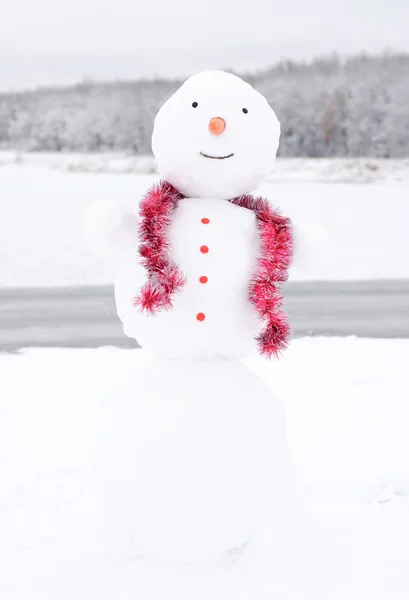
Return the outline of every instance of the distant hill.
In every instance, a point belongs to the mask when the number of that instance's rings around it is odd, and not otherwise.
[[[317,59],[310,63],[282,62],[266,70],[242,76],[264,94],[280,119],[282,127],[280,155],[289,157],[304,156],[312,157],[331,156],[409,157],[409,54],[385,54],[377,56],[361,55],[344,60],[336,56]],[[64,151],[87,152],[126,151],[136,154],[147,154],[150,150],[150,140],[154,116],[162,104],[180,84],[180,80],[160,80],[104,83],[88,82],[65,88],[50,88],[0,95],[0,148],[27,151]]]

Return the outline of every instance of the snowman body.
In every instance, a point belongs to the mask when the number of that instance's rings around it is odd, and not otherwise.
[[[141,346],[161,356],[230,357],[243,357],[250,353],[254,346],[254,337],[260,329],[259,320],[248,298],[248,290],[251,277],[256,265],[259,249],[259,235],[257,229],[255,215],[252,211],[234,205],[223,199],[207,198],[185,198],[179,202],[172,219],[168,234],[169,247],[171,259],[179,266],[186,280],[183,290],[175,296],[172,310],[160,312],[153,316],[135,309],[132,302],[136,290],[142,286],[146,279],[146,272],[133,253],[129,254],[116,281],[116,300],[118,313],[123,323],[126,334],[137,339]]]
[[[250,86],[234,75],[214,71],[193,76],[165,103],[154,121],[153,148],[162,178],[182,194],[162,233],[166,240],[166,260],[177,266],[184,279],[182,289],[174,293],[166,310],[146,311],[134,303],[140,289],[158,276],[154,269],[148,270],[135,227],[136,217],[105,203],[91,210],[86,220],[91,246],[100,249],[104,244],[119,248],[120,266],[115,288],[118,313],[126,333],[154,355],[150,364],[119,377],[103,398],[96,457],[100,497],[106,505],[106,527],[130,540],[135,554],[162,559],[190,561],[213,561],[246,544],[260,531],[270,512],[281,510],[291,487],[291,473],[283,407],[270,388],[239,360],[256,349],[255,338],[263,327],[250,299],[249,288],[259,263],[262,237],[255,212],[231,202],[257,188],[272,165],[279,142],[279,122],[264,98]],[[146,212],[140,231],[150,232],[158,222],[160,213]],[[266,236],[275,255],[275,240],[271,230]],[[159,239],[151,236],[154,250]],[[272,278],[265,272],[266,286]]]
[[[157,560],[205,563],[222,561],[228,552],[243,548],[259,533],[270,514],[283,512],[291,487],[291,472],[288,447],[286,439],[284,410],[280,401],[266,384],[240,361],[224,359],[156,359],[142,369],[135,368],[108,390],[102,404],[97,451],[97,466],[99,495],[104,507],[105,547],[123,557],[128,554]]]

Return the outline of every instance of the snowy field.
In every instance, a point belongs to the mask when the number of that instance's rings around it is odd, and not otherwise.
[[[0,599],[5,600],[132,600],[177,600],[407,600],[409,593],[409,443],[407,428],[409,416],[407,370],[409,340],[374,340],[351,338],[307,338],[295,340],[279,363],[268,363],[251,356],[247,362],[250,368],[261,375],[287,406],[288,435],[301,488],[301,497],[306,513],[302,513],[288,544],[276,568],[261,562],[250,566],[240,557],[215,567],[170,566],[133,559],[107,563],[97,558],[98,506],[93,495],[91,457],[100,392],[109,382],[141,368],[150,360],[142,350],[97,349],[91,350],[34,349],[0,357],[0,457]]]
[[[124,202],[133,210],[137,210],[137,204],[141,196],[157,177],[154,173],[77,172],[89,170],[83,160],[69,170],[64,162],[70,160],[68,156],[57,157],[59,162],[52,167],[52,157],[41,155],[19,162],[3,161],[0,172],[0,286],[44,286],[111,283],[115,270],[113,265],[92,255],[83,242],[81,231],[83,215],[92,201],[102,197],[114,197]],[[382,173],[381,183],[371,176],[368,183],[365,178],[351,177],[348,183],[341,183],[343,173],[348,172],[347,161],[279,161],[276,173],[287,171],[285,178],[270,179],[259,190],[286,214],[294,218],[317,222],[326,228],[331,237],[330,248],[308,273],[292,273],[292,279],[333,280],[391,278],[409,278],[409,239],[407,235],[407,224],[409,220],[409,177],[396,180],[389,176],[397,167],[403,172],[409,171],[405,161],[378,161],[382,166],[374,170],[368,169],[363,161],[358,161],[349,170],[353,172]],[[106,164],[101,170],[110,170]]]
[[[268,176],[268,181],[353,182],[396,182],[409,181],[409,159],[343,158],[324,159],[296,158],[279,158]],[[102,153],[98,154],[88,153],[53,153],[6,151],[0,151],[0,167],[15,164],[26,166],[47,167],[53,169],[72,172],[105,173],[125,173],[148,174],[157,172],[156,160],[152,155],[142,156],[137,156],[126,153]]]

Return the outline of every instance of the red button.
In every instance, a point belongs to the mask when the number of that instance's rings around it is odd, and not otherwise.
[[[200,249],[201,252],[204,253],[208,253],[209,249],[206,245],[202,245]]]
[[[204,321],[205,319],[205,314],[203,313],[198,313],[196,317],[198,321]]]
[[[203,224],[209,224],[209,222],[210,222],[208,218],[202,218],[201,221]]]
[[[207,283],[208,279],[208,277],[206,276],[201,276],[199,279],[200,283],[204,284]]]

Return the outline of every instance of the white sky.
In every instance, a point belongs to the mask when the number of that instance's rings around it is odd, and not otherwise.
[[[336,50],[342,54],[350,54],[361,50],[376,52],[386,48],[409,51],[409,0],[311,0],[28,0],[0,0],[0,90],[27,88],[39,85],[72,83],[87,77],[108,80],[117,78],[128,79],[154,75],[185,75],[207,68],[249,68],[269,65],[282,58],[307,59]]]

